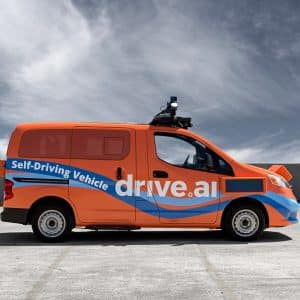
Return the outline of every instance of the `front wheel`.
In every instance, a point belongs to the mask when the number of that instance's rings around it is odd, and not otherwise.
[[[72,223],[72,217],[70,213],[65,207],[59,206],[48,205],[38,207],[34,212],[32,220],[32,228],[34,233],[39,240],[45,242],[60,242],[66,240],[69,236],[73,228]]]
[[[258,238],[262,233],[265,228],[265,217],[263,212],[260,208],[253,205],[244,205],[242,206],[234,207],[229,211],[225,217],[224,229],[227,234],[233,238],[237,240],[245,241],[254,240]]]

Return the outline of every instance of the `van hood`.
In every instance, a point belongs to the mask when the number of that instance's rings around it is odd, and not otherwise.
[[[266,175],[271,174],[276,175],[282,177],[285,181],[290,182],[293,177],[293,176],[284,165],[273,165],[267,169],[247,164],[243,164],[243,166],[250,170],[260,174],[261,175]]]

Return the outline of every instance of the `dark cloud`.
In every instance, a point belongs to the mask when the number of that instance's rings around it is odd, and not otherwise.
[[[18,122],[66,120],[93,121],[147,122],[170,95],[178,95],[181,100],[181,113],[193,115],[195,131],[211,139],[240,159],[250,161],[265,161],[300,162],[300,134],[298,130],[300,107],[300,7],[298,1],[190,1],[132,1],[91,1],[76,0],[56,2],[33,1],[19,2],[10,1],[1,4],[0,23],[4,35],[0,36],[0,60],[1,64],[0,79],[0,147],[5,148],[8,134]]]

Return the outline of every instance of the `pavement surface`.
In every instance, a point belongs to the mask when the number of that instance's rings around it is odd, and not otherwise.
[[[96,232],[76,229],[69,242],[58,244],[44,244],[37,241],[30,231],[32,227],[0,222],[0,299],[173,299],[300,299],[300,225],[267,230],[259,241],[250,243],[229,241],[224,238],[221,231],[205,230],[147,230],[128,232],[114,231],[104,231]]]

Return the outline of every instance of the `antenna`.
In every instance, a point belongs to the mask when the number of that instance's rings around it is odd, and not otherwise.
[[[153,119],[150,123],[150,125],[175,127],[187,129],[188,127],[192,127],[191,120],[191,118],[188,118],[176,116],[176,114],[178,106],[177,97],[175,96],[171,96],[169,102],[167,102],[166,108],[162,110],[156,115],[155,115]]]

